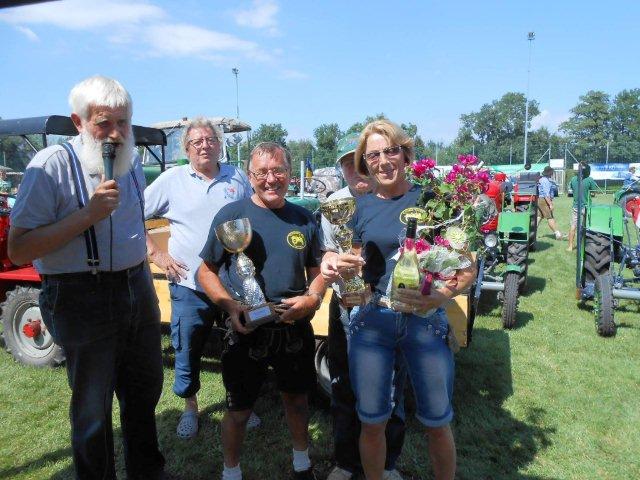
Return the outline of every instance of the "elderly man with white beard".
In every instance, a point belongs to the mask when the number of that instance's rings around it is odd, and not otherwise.
[[[96,76],[80,82],[70,93],[71,117],[80,134],[68,143],[49,147],[39,152],[28,165],[11,217],[9,237],[9,257],[17,266],[32,262],[42,277],[40,304],[43,321],[57,343],[64,347],[69,384],[71,388],[71,438],[76,479],[115,479],[112,409],[114,391],[119,399],[125,465],[129,479],[154,479],[163,477],[164,459],[158,448],[154,410],[161,394],[163,376],[158,303],[146,257],[143,202],[144,177],[139,157],[135,152],[131,123],[132,103],[128,93],[117,80]],[[105,141],[116,144],[114,180],[105,179],[101,149]]]

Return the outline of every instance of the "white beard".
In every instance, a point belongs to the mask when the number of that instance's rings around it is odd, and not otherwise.
[[[104,174],[104,164],[102,156],[102,141],[97,140],[88,132],[85,130],[80,133],[82,146],[79,158],[83,168],[90,174]],[[114,177],[120,177],[128,173],[132,166],[134,157],[134,138],[132,128],[123,142],[117,146],[113,169]]]

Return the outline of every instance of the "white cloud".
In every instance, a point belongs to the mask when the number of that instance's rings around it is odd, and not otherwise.
[[[286,69],[281,72],[281,78],[286,79],[305,79],[309,78],[309,75],[302,72],[296,70]]]
[[[545,127],[552,133],[556,132],[560,124],[570,118],[570,114],[568,112],[560,113],[554,113],[547,110],[542,110],[540,114],[535,117],[531,120],[531,129],[536,130],[541,127]]]
[[[238,25],[265,31],[272,35],[278,35],[279,31],[277,25],[276,16],[279,10],[279,6],[274,0],[253,0],[251,7],[243,10],[238,10],[233,13],[233,17]]]
[[[0,20],[14,24],[32,24],[53,25],[61,28],[77,30],[88,30],[100,27],[114,26],[154,21],[165,17],[166,13],[159,7],[146,3],[132,2],[128,3],[116,0],[66,0],[25,6],[20,8],[12,9],[0,14]]]
[[[40,40],[38,36],[30,29],[26,27],[20,26],[16,26],[15,28],[23,34],[30,40],[35,42]]]

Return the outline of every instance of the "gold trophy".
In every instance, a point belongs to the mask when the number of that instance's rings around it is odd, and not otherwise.
[[[352,246],[353,232],[346,227],[346,223],[350,220],[355,211],[355,199],[351,197],[325,201],[320,205],[320,211],[331,224],[337,226],[337,231],[335,237],[341,254],[351,252]],[[365,284],[361,276],[355,275],[354,277],[344,280],[344,285],[340,287],[338,294],[341,296],[342,304],[346,307],[362,306],[369,301],[371,295],[371,291],[369,286]]]
[[[243,253],[252,240],[252,229],[248,217],[224,222],[215,228],[216,236],[222,245],[228,252],[237,254],[236,270],[242,281],[243,295],[243,303],[249,307],[244,313],[246,328],[252,328],[279,319],[279,315],[275,311],[272,304],[267,302],[260,286],[255,278],[255,267],[251,259]]]

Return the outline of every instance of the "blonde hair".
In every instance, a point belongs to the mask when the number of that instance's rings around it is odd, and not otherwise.
[[[414,160],[414,141],[397,124],[385,119],[376,120],[366,125],[360,135],[354,157],[355,169],[358,174],[366,177],[370,175],[366,162],[363,157],[366,150],[366,144],[369,137],[373,134],[378,134],[384,137],[388,142],[390,146],[401,146],[403,151],[405,162],[410,163]]]

